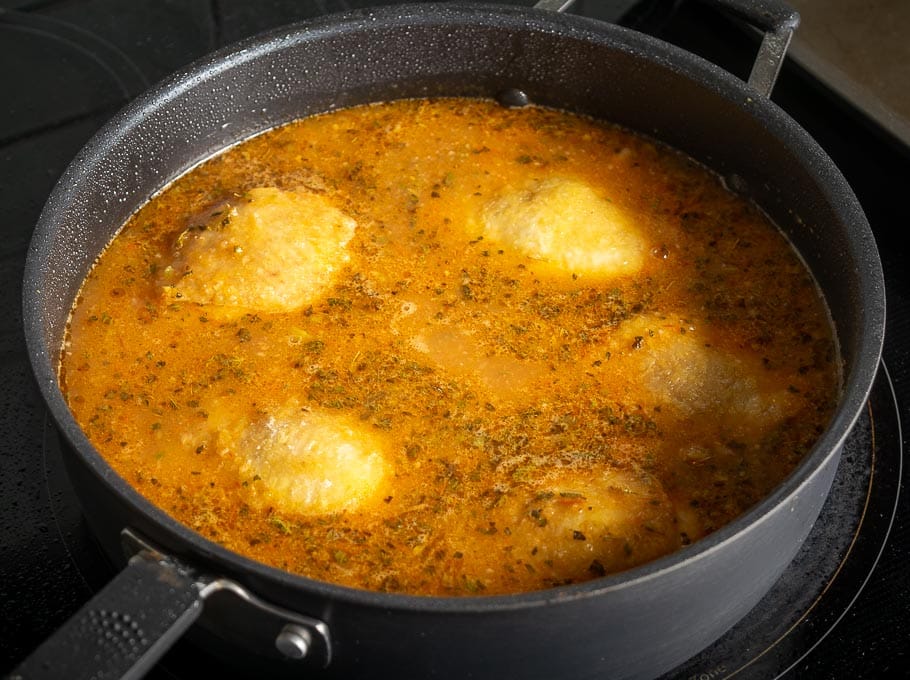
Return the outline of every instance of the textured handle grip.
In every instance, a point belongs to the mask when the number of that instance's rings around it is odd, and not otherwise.
[[[141,678],[196,619],[202,611],[200,586],[192,576],[169,561],[147,553],[140,553],[132,558],[126,568],[13,671],[9,680],[94,679],[101,680]]]

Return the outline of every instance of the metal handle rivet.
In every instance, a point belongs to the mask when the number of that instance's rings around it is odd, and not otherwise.
[[[527,93],[519,89],[512,88],[503,91],[498,94],[496,98],[501,106],[512,108],[519,108],[527,106],[530,102],[530,98]]]
[[[291,659],[297,660],[302,659],[307,656],[312,640],[311,635],[307,629],[301,626],[294,624],[286,624],[282,629],[276,638],[275,643],[276,648],[285,656]]]

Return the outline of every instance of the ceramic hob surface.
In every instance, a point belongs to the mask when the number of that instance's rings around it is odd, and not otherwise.
[[[21,325],[21,283],[28,242],[43,204],[60,174],[87,139],[124,104],[167,74],[215,48],[275,26],[335,11],[388,3],[343,1],[139,0],[0,0],[0,305],[0,429],[0,672],[7,672],[106,583],[112,574],[89,534],[60,461],[60,446],[30,374]],[[869,104],[850,100],[851,87],[823,81],[834,55],[823,54],[827,69],[819,69],[807,41],[785,65],[772,98],[815,137],[843,171],[867,213],[882,254],[888,297],[888,326],[884,361],[866,410],[846,444],[831,495],[801,552],[773,590],[745,619],[716,644],[663,678],[900,678],[910,644],[910,583],[904,566],[910,556],[909,511],[901,493],[906,473],[903,464],[910,370],[904,349],[910,339],[907,300],[910,290],[902,232],[910,217],[904,196],[910,175],[910,150],[896,133],[902,125],[883,125]],[[706,57],[741,77],[747,74],[755,51],[751,34],[707,4],[659,0],[577,1],[571,11],[623,24],[659,36]],[[181,642],[149,673],[152,678],[238,677],[236,669]],[[826,35],[841,25],[836,16],[826,15]],[[865,3],[873,13],[879,3]]]

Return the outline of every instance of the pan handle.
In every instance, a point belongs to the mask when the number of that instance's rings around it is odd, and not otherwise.
[[[794,32],[800,23],[800,15],[797,11],[781,0],[702,0],[708,3],[725,9],[763,32],[763,38],[748,79],[748,84],[765,97],[769,99]]]
[[[782,0],[701,0],[724,9],[763,32],[763,37],[747,83],[763,96],[769,99],[794,32],[801,22],[799,13]],[[575,0],[538,0],[534,6],[537,9],[564,12],[573,4]]]
[[[540,0],[533,6],[537,9],[540,9],[558,12],[566,11],[574,2],[574,0]]]
[[[203,606],[203,585],[188,572],[169,559],[143,550],[132,557],[125,568],[12,672],[10,680],[49,680],[89,678],[108,679],[142,678],[201,614]]]
[[[137,680],[146,674],[203,613],[203,606],[211,597],[214,614],[231,612],[235,633],[264,657],[296,662],[302,668],[327,668],[333,655],[330,631],[323,621],[293,612],[263,600],[232,579],[204,575],[175,558],[164,554],[128,527],[122,531],[123,545],[130,557],[125,568],[17,667],[5,680]]]

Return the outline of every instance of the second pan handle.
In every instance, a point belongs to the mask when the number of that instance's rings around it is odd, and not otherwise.
[[[799,13],[782,0],[701,0],[725,9],[762,31],[763,38],[747,82],[761,95],[768,98],[772,91],[794,32],[799,25],[800,17]],[[561,12],[565,11],[573,4],[575,0],[539,0],[533,7],[540,9]]]
[[[724,8],[762,31],[764,36],[748,79],[748,84],[765,97],[770,97],[772,91],[794,32],[800,23],[800,16],[797,11],[781,0],[701,0],[717,6]]]

